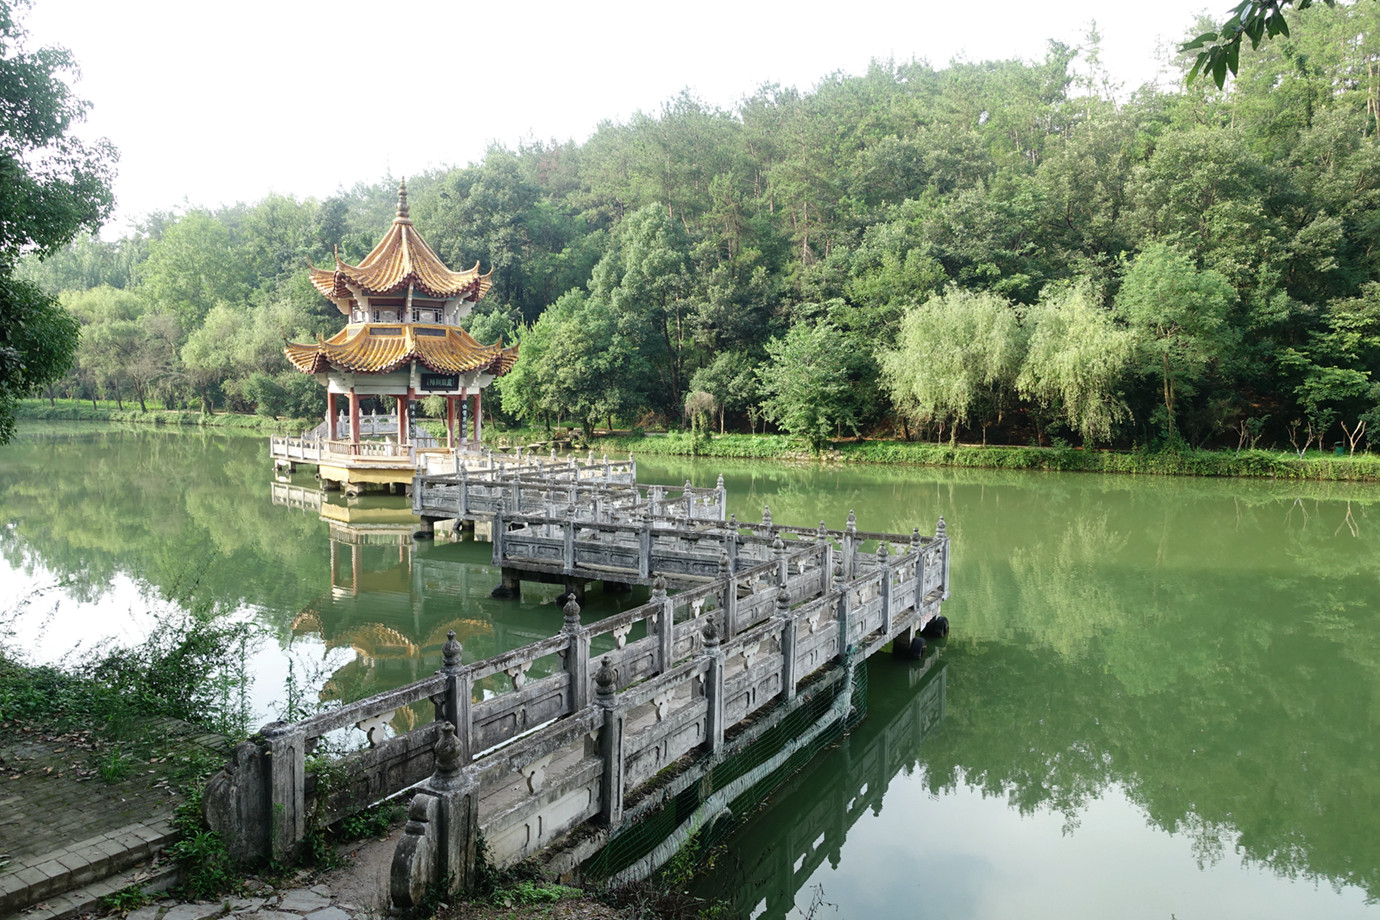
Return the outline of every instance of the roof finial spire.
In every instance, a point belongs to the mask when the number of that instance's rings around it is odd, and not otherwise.
[[[398,205],[396,217],[404,219],[409,218],[409,211],[405,178],[400,183],[398,191]]]

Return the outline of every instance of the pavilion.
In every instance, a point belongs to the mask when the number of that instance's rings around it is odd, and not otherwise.
[[[276,438],[273,448],[275,460],[317,462],[322,481],[359,489],[365,483],[409,482],[418,465],[417,452],[434,446],[410,421],[416,400],[435,395],[447,400],[445,452],[478,450],[482,443],[482,395],[486,387],[513,367],[518,355],[518,346],[481,345],[459,323],[492,286],[492,272],[480,275],[478,265],[459,273],[448,268],[415,229],[409,213],[406,185],[399,185],[397,215],[385,236],[357,266],[341,261],[337,252],[334,270],[311,266],[310,281],[348,320],[343,330],[313,343],[289,343],[284,351],[292,364],[327,387],[326,422],[304,440],[318,444],[312,456],[293,452],[299,445],[285,444],[281,453]],[[365,431],[360,405],[369,396],[395,402],[383,431],[374,423]],[[365,440],[369,436],[384,436],[382,441]],[[342,397],[349,413],[342,416]]]

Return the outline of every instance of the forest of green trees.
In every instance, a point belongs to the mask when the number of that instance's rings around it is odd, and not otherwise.
[[[493,267],[495,285],[471,319],[481,342],[522,340],[522,359],[485,406],[514,422],[790,431],[815,446],[851,434],[988,442],[1108,445],[1365,446],[1380,427],[1380,3],[1298,10],[1289,35],[1242,52],[1237,79],[1118,93],[1090,36],[1079,49],[1052,42],[1042,62],[874,63],[865,76],[831,76],[809,91],[766,85],[726,112],[680,94],[655,114],[602,125],[587,141],[494,147],[478,165],[406,177],[416,226],[451,267]],[[148,215],[116,243],[87,236],[20,274],[55,294],[83,325],[77,364],[51,395],[307,417],[324,411],[321,387],[287,367],[281,343],[336,332],[341,316],[307,284],[306,262],[359,261],[392,220],[398,180],[390,177],[318,200],[272,195],[249,205]]]

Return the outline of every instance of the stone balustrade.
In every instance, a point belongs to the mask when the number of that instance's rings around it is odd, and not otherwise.
[[[614,828],[654,778],[689,755],[710,756],[723,748],[726,730],[794,699],[801,686],[850,655],[867,656],[894,639],[906,643],[936,615],[947,592],[949,544],[941,523],[934,538],[801,528],[720,528],[713,534],[672,532],[670,539],[709,544],[696,553],[717,575],[678,593],[668,593],[665,580],[656,578],[650,602],[592,625],[581,624],[576,602],[567,602],[563,627],[556,635],[478,662],[464,664],[459,641],[447,641],[442,669],[430,677],[292,724],[273,723],[236,748],[232,762],[207,785],[206,814],[237,858],[288,857],[299,847],[310,825],[328,822],[422,782],[395,865],[394,896],[400,903],[464,861],[480,829],[488,842],[490,859],[501,865],[521,860],[585,821]],[[328,760],[312,757],[322,739],[351,727],[362,733],[368,747]],[[524,521],[525,529],[560,529],[551,539],[565,546],[574,521]],[[438,771],[437,745],[441,741],[453,766]],[[878,539],[877,553],[860,553],[862,539]],[[739,545],[730,565],[727,547]]]

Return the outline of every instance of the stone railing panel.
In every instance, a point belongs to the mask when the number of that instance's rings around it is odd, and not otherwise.
[[[347,754],[335,760],[326,772],[319,775],[311,798],[318,799],[318,820],[322,825],[331,823],[402,791],[424,780],[433,772],[435,764],[433,749],[440,734],[440,723],[434,722],[369,748]]]
[[[570,678],[567,673],[561,672],[524,684],[521,688],[472,705],[472,733],[474,750],[478,752],[497,747],[542,724],[572,712]]]
[[[690,699],[664,716],[645,725],[641,731],[629,734],[625,740],[624,783],[628,793],[635,792],[643,783],[653,778],[663,769],[687,753],[704,744],[707,731],[708,701],[701,695],[698,699]]]

